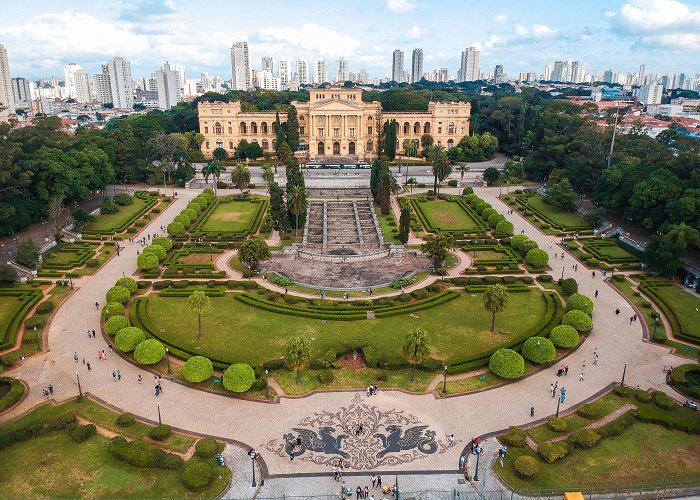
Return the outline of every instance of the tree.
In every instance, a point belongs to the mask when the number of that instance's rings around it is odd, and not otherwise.
[[[384,153],[390,161],[395,159],[396,154],[396,150],[397,132],[398,125],[397,120],[393,119],[391,120],[387,120],[384,125]]]
[[[583,217],[584,221],[590,226],[595,229],[600,227],[604,221],[604,213],[603,209],[599,208],[595,208],[586,212]]]
[[[408,138],[407,138],[402,141],[402,149],[405,155],[410,157],[411,156],[415,156],[415,144],[412,139]]]
[[[416,382],[416,365],[424,362],[430,356],[431,342],[428,333],[421,329],[417,328],[408,333],[404,341],[402,352],[403,356],[412,366],[412,382]]]
[[[429,234],[424,239],[425,242],[421,245],[421,251],[431,256],[435,268],[442,266],[448,256],[450,249],[454,247],[454,239],[452,235],[448,233],[439,233],[436,235]]]
[[[286,345],[284,358],[287,366],[296,372],[296,384],[300,383],[299,377],[301,369],[307,366],[310,361],[311,355],[311,341],[305,336],[291,337]]]
[[[575,210],[576,206],[576,195],[573,191],[570,182],[567,178],[563,178],[558,181],[549,184],[546,192],[544,198],[545,203],[571,211]]]
[[[434,190],[437,194],[439,191],[439,183],[448,177],[452,172],[452,163],[442,146],[438,145],[433,145],[429,151],[429,158],[431,162],[433,175],[434,175]]]
[[[75,228],[79,233],[82,228],[94,221],[95,217],[91,215],[81,208],[74,210],[71,214]]]
[[[499,170],[493,167],[489,167],[484,170],[483,177],[484,181],[489,185],[495,183],[499,178],[501,174]]]
[[[223,164],[218,160],[214,159],[214,160],[207,163],[202,169],[202,173],[205,179],[205,183],[208,182],[208,178],[211,176],[215,179],[214,186],[214,190],[216,194],[217,190],[219,179],[223,170]]]
[[[267,183],[268,187],[268,193],[271,187],[270,186],[274,181],[274,172],[270,163],[266,163],[262,165],[262,176],[263,180]]]
[[[259,144],[254,139],[246,148],[246,157],[253,160],[264,156],[264,152]]]
[[[299,215],[306,212],[308,204],[305,188],[303,186],[295,185],[288,191],[287,200],[287,206],[289,211],[295,218],[295,236],[298,231],[298,225]]]
[[[284,129],[286,136],[286,140],[292,152],[298,151],[300,142],[298,116],[296,107],[291,105],[287,113],[287,120],[285,124]]]
[[[212,159],[218,161],[224,161],[228,160],[229,156],[227,151],[222,147],[217,147],[214,151],[212,155]]]
[[[414,186],[418,184],[418,182],[416,178],[415,177],[411,177],[407,180],[406,184],[410,186],[410,194],[412,194],[412,190]]]
[[[231,182],[233,183],[236,188],[240,189],[242,195],[244,189],[247,187],[251,179],[251,175],[250,170],[241,163],[237,163],[234,167],[230,175]]]
[[[484,308],[492,314],[491,332],[494,333],[495,323],[495,318],[496,314],[505,310],[508,305],[509,299],[509,295],[507,290],[502,284],[489,285],[483,295]]]
[[[241,245],[239,249],[239,256],[240,260],[248,264],[251,269],[257,269],[260,262],[264,261],[269,259],[271,255],[269,247],[264,240],[256,236],[245,240]]]
[[[279,112],[277,112],[276,115],[275,127],[276,133],[276,151],[277,155],[280,160],[285,161],[281,154],[280,154],[282,146],[285,145],[289,148],[287,141],[285,130],[280,121]],[[289,150],[290,154],[293,153],[290,148]]]
[[[398,238],[401,243],[406,244],[409,238],[410,234],[411,214],[411,210],[408,208],[402,208],[399,221],[399,227]]]
[[[643,260],[649,267],[650,270],[669,276],[673,276],[681,264],[684,255],[688,245],[700,246],[700,234],[697,229],[691,227],[684,224],[669,226],[666,232],[652,236],[644,251]]]
[[[280,238],[282,241],[289,224],[289,220],[287,216],[287,211],[285,206],[284,193],[283,189],[276,183],[272,182],[269,189],[270,195],[270,213],[273,223],[273,228],[280,233]]]
[[[423,134],[421,137],[420,142],[422,150],[422,154],[423,158],[428,156],[428,152],[434,143],[434,141],[433,137],[429,134]]]
[[[14,261],[18,264],[27,268],[34,269],[38,263],[39,253],[39,249],[32,239],[25,239],[20,243],[18,251]]]
[[[247,152],[249,145],[248,141],[245,139],[241,139],[234,152],[237,160],[240,161],[243,159],[247,158]]]
[[[202,314],[208,311],[211,306],[210,298],[201,290],[195,290],[188,298],[188,303],[191,311],[197,314],[198,318],[198,339],[200,339],[202,335]]]
[[[470,167],[464,164],[460,164],[457,168],[457,170],[460,174],[460,179],[463,180],[465,173],[469,171],[470,169]]]
[[[16,270],[11,266],[7,264],[0,264],[0,285],[6,286],[12,284],[16,281],[18,276]]]
[[[62,236],[62,230],[66,223],[68,212],[63,203],[63,197],[57,195],[52,197],[49,201],[47,208],[49,221],[53,231],[54,238],[57,244],[60,243]]]

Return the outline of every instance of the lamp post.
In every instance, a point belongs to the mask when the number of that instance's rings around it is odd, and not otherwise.
[[[559,414],[559,413],[561,398],[557,398],[557,408],[555,416],[555,418],[558,418]]]
[[[170,374],[172,373],[170,365],[169,356],[169,348],[167,347],[165,348],[167,365],[168,373]]]
[[[158,425],[161,426],[162,424],[160,408],[160,405],[158,401],[157,405],[158,417]]]
[[[164,168],[163,170],[164,188],[164,193],[165,195],[167,191],[166,176],[167,169]]]
[[[565,266],[563,266],[562,269],[561,279],[565,278],[564,277],[564,274]]]
[[[45,239],[48,240],[48,236],[46,224],[46,221],[42,221],[42,224],[44,228],[45,235]]]
[[[37,350],[40,351],[42,350],[41,347],[38,337],[38,331],[37,326],[34,326],[33,328],[35,335],[35,339],[37,346]]]
[[[621,383],[621,384],[619,385],[624,386],[624,382],[626,373],[627,361],[625,361]]]
[[[82,399],[82,391],[79,377],[79,373],[77,369],[75,373],[76,375],[79,392],[79,395]]]
[[[442,393],[445,394],[446,394],[447,390],[446,392],[447,373],[448,367],[447,365],[444,365],[444,376]]]
[[[655,320],[655,324],[652,336],[652,341],[655,342],[656,342],[656,334],[659,323],[660,318],[656,316]]]
[[[266,369],[265,372],[265,377],[266,389],[266,393],[265,391],[266,398],[269,398],[269,392],[268,373],[268,369]]]
[[[19,238],[18,236],[14,236],[14,238],[13,238],[16,243],[17,249],[18,253],[19,251],[19,245],[18,240],[19,242]]]
[[[251,487],[255,487],[257,486],[255,474],[255,461],[257,457],[257,452],[253,449],[249,450],[249,455],[251,459],[253,476],[252,480],[252,484]]]
[[[474,448],[474,453],[476,454],[477,458],[475,473],[474,477],[474,481],[479,481],[478,475],[479,469],[479,460],[481,452],[481,448],[478,446]]]
[[[123,269],[122,272],[123,278],[125,278],[125,273]]]

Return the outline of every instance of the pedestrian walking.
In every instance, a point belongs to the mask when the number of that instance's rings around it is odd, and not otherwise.
[[[116,373],[113,369],[112,375],[113,377],[113,381],[115,382],[117,381],[116,377]]]
[[[113,348],[111,344],[109,344],[108,347],[109,352],[112,353],[113,353]]]
[[[534,417],[535,415],[535,409],[533,405],[530,409],[530,413],[531,417]]]
[[[568,365],[564,367],[564,374],[565,376],[568,375]]]
[[[96,301],[95,304],[96,310],[99,310],[99,302]]]
[[[595,278],[595,273],[593,270],[592,274],[592,278]]]
[[[598,363],[598,356],[599,355],[595,354],[593,362],[593,365],[597,365]]]
[[[92,329],[92,337],[95,338],[96,338],[96,333],[95,329]]]
[[[595,298],[599,297],[598,296],[598,290],[595,290],[594,297]]]
[[[364,489],[364,497],[366,500],[369,496],[369,489],[367,485],[366,485]]]
[[[90,362],[87,362],[86,367],[87,365],[87,370],[90,371],[91,371],[91,369]]]
[[[638,320],[638,317],[636,313],[635,313],[633,317],[635,322]]]
[[[597,347],[594,347],[594,351],[593,352],[594,356],[597,355]]]
[[[102,356],[103,360],[106,360],[107,358],[106,354],[104,350],[102,350]]]
[[[578,264],[575,264],[575,270],[577,273],[578,269]]]
[[[143,381],[141,374],[139,374],[137,378],[139,384],[142,384],[142,379]]]
[[[618,308],[616,308],[615,313],[617,315],[621,314],[620,313],[620,309]]]
[[[632,315],[630,318],[630,326],[634,320],[634,318]]]
[[[564,252],[562,252],[561,257],[562,261],[564,258]]]
[[[581,371],[579,380],[582,381],[584,380],[584,373],[582,372]]]
[[[378,475],[377,478],[377,487],[380,488],[382,487],[382,481],[381,476]]]
[[[554,385],[552,382],[550,385],[550,394],[554,392]]]
[[[357,486],[356,491],[356,499],[358,500],[362,498],[363,492],[361,486]]]
[[[86,361],[84,357],[82,359],[82,364],[85,365],[86,363]]]
[[[582,363],[582,368],[585,368],[586,364],[586,360],[584,359]]]
[[[555,252],[555,254],[554,258],[556,259],[558,256],[558,252]]]
[[[74,352],[74,360],[77,364],[79,360],[78,357],[77,352]]]
[[[371,479],[371,481],[374,489],[375,487],[376,489],[376,483],[377,479],[376,475],[373,475]]]
[[[121,375],[120,370],[117,370],[117,377],[120,382],[121,379]]]
[[[53,388],[52,384],[49,384],[48,388],[49,394],[53,395]]]
[[[98,358],[101,362],[102,358],[102,352],[100,351],[98,351]]]

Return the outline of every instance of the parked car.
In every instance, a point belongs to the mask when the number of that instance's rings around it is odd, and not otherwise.
[[[684,402],[683,406],[691,409],[697,411],[697,404],[694,402],[688,400]]]

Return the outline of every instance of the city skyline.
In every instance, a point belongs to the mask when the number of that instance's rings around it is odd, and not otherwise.
[[[99,73],[103,61],[122,55],[131,61],[133,76],[148,75],[169,59],[185,66],[190,76],[206,72],[227,78],[231,71],[231,44],[247,40],[252,69],[260,70],[262,57],[295,61],[301,59],[335,61],[344,56],[354,74],[365,68],[371,77],[382,78],[392,74],[392,53],[396,48],[409,54],[415,48],[423,49],[423,72],[443,67],[456,76],[460,68],[461,53],[471,45],[480,50],[481,72],[491,73],[495,65],[501,65],[509,76],[531,71],[542,73],[546,65],[558,60],[583,61],[592,73],[602,73],[611,68],[622,73],[634,72],[643,63],[650,72],[694,74],[700,70],[700,1],[663,0],[594,1],[580,6],[555,6],[541,0],[522,6],[515,2],[469,7],[455,1],[442,2],[439,10],[425,0],[390,0],[374,3],[362,1],[329,9],[313,8],[318,2],[308,2],[302,12],[292,5],[274,4],[277,15],[261,17],[253,2],[238,2],[235,7],[214,0],[206,11],[179,0],[145,0],[126,4],[118,1],[90,2],[79,0],[71,3],[72,10],[61,9],[49,1],[39,1],[31,12],[16,4],[7,5],[0,26],[0,42],[7,48],[12,75],[35,79],[62,74],[64,67],[73,62],[81,65],[88,74]],[[232,36],[228,19],[236,15],[236,34]],[[220,11],[218,16],[205,15],[213,9]],[[468,30],[464,30],[464,16],[469,18]],[[409,55],[404,68],[411,68]]]

